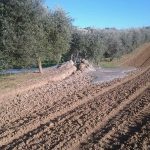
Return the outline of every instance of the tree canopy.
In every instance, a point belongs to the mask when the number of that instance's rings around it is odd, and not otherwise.
[[[109,58],[109,60],[120,57],[123,55],[131,52],[140,45],[145,43],[146,42],[150,42],[150,29],[149,27],[125,29],[123,30],[118,30],[113,28],[99,29],[95,29],[88,27],[89,28],[81,29],[79,30],[78,28],[73,31],[72,37],[71,48],[67,55],[69,55],[76,59],[81,58],[79,57],[88,59],[97,64],[106,58]]]
[[[59,8],[52,10],[45,7],[42,0],[1,0],[0,3],[0,69],[14,68],[19,67],[39,67],[40,72],[42,72],[42,63],[54,61],[53,62],[57,63],[71,59],[75,61],[81,58],[89,59],[91,61],[97,64],[101,61],[106,58],[110,58],[111,61],[114,58],[130,52],[140,45],[146,42],[150,42],[150,27],[134,28],[130,29],[120,30],[113,28],[100,29],[96,29],[88,27],[84,29],[80,29],[72,25],[72,19],[63,9]]]
[[[1,57],[0,66],[4,68],[17,67],[24,67],[38,65],[40,69],[40,72],[42,72],[41,67],[41,61],[43,61],[48,57],[52,59],[52,56],[58,59],[58,54],[60,58],[60,56],[69,49],[69,45],[71,36],[71,30],[72,26],[71,21],[72,21],[62,9],[58,9],[51,11],[45,8],[41,0],[6,0],[0,2],[0,12],[1,16],[0,21],[1,28],[0,35],[1,39],[0,40],[0,55]]]

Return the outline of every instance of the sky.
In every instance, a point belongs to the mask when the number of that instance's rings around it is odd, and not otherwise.
[[[45,0],[45,4],[49,9],[62,8],[67,12],[70,17],[74,19],[73,24],[74,25],[82,28],[89,27],[100,28],[104,28],[108,27],[110,28],[114,27],[120,29],[136,27],[150,26],[150,0]]]

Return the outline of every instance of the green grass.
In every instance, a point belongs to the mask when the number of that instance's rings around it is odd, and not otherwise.
[[[26,87],[30,87],[32,85],[37,83],[42,80],[45,80],[45,76],[37,73],[20,73],[18,74],[14,74],[4,75],[0,75],[0,95],[4,94],[8,92],[14,91],[14,90],[22,88],[22,89]]]
[[[20,86],[18,85],[25,83],[23,82],[27,82],[29,77],[30,77],[28,74],[24,73],[20,74],[14,74],[4,75],[0,75],[0,94],[2,94],[8,92],[8,91],[16,89],[18,87]],[[32,76],[31,77],[32,79]]]
[[[17,77],[16,75],[0,75],[0,88],[1,90],[7,88],[15,88],[17,81],[16,83],[17,79],[16,81]]]
[[[113,62],[100,62],[100,66],[103,68],[116,68],[118,66]]]

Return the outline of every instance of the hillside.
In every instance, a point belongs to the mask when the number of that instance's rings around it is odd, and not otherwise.
[[[150,65],[150,43],[147,43],[143,45],[138,48],[133,52],[125,56],[121,59],[121,64],[122,66],[126,66],[141,67],[146,67]]]

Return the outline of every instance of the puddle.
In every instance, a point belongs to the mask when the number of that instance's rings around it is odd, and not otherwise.
[[[39,72],[39,69],[37,68],[31,68],[29,69],[9,69],[1,71],[0,70],[0,75],[14,74],[26,73],[35,72]],[[45,69],[54,68],[57,66],[51,66],[53,67],[42,68]]]
[[[114,80],[114,79],[118,78],[122,78],[126,76],[129,72],[134,71],[137,69],[135,68],[96,68],[96,70],[91,72],[90,73],[91,76],[94,77],[93,82],[95,84],[101,83]]]

